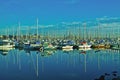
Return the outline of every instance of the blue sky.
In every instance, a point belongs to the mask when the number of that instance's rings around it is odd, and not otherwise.
[[[68,22],[84,20],[93,19],[100,17],[106,16],[115,17],[119,17],[120,13],[120,0],[0,0],[0,27],[4,27],[8,26],[15,25],[19,22],[21,22],[22,25],[32,25],[36,24],[36,18],[39,18],[39,24],[45,25],[48,24],[55,24],[61,22]]]

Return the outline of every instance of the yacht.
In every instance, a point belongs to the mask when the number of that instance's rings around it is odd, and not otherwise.
[[[91,48],[91,45],[87,44],[87,42],[83,42],[79,45],[79,49],[84,49]]]
[[[0,49],[1,49],[14,48],[15,47],[14,43],[10,40],[0,40]]]

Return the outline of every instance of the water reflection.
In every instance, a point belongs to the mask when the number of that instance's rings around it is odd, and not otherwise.
[[[0,54],[2,54],[4,56],[8,54],[8,51],[6,50],[0,50]]]
[[[4,55],[4,56],[8,54],[9,51],[15,49],[13,48],[1,48],[0,50],[0,54]]]
[[[42,52],[40,52],[41,56],[47,57],[55,54],[56,50],[45,50]]]
[[[100,77],[105,80],[106,76],[118,77],[120,74],[120,66],[119,68],[120,62],[120,56],[119,51],[113,50],[62,50],[64,51],[58,50],[44,50],[43,52],[35,51],[27,51],[21,50],[12,49],[8,50],[0,50],[0,52],[2,55],[0,55],[0,64],[3,66],[0,66],[0,70],[3,71],[5,72],[3,73],[12,72],[9,77],[7,74],[8,78],[1,77],[4,76],[2,73],[0,77],[6,80],[10,79],[15,80],[15,79],[13,76],[13,75],[18,74],[20,74],[16,76],[19,78],[18,80],[40,80],[40,79],[45,80],[50,80],[48,79],[55,80],[95,80],[96,79],[100,80]],[[3,52],[6,52],[6,55],[5,53],[3,54]],[[1,56],[3,56],[4,54],[5,58]],[[8,67],[3,67],[6,65]],[[22,79],[21,76],[24,76]],[[117,71],[117,75],[116,73]],[[111,73],[112,72],[114,73]],[[10,77],[11,76],[13,77]]]

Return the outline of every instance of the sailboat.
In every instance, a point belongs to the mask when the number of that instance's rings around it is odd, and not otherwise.
[[[12,41],[8,40],[0,40],[0,49],[6,50],[7,49],[14,48],[15,45],[14,45]]]
[[[67,41],[63,42],[62,47],[63,50],[73,50],[73,46],[74,42],[70,40],[65,40]]]
[[[87,44],[88,43],[84,41],[80,43],[79,48],[80,49],[90,49],[91,47],[91,45]]]
[[[27,50],[40,50],[41,44],[41,43],[38,39],[38,18],[37,21],[37,35],[36,40],[33,41],[27,40],[24,42],[24,49]]]
[[[120,44],[113,44],[112,46],[111,44],[111,49],[116,50],[120,50]]]
[[[78,45],[79,47],[79,49],[90,49],[91,47],[91,45],[87,43],[86,38],[87,34],[86,36],[87,32],[86,34],[87,30],[86,32],[86,23],[84,23],[84,30],[83,37],[84,41],[80,41],[80,44]]]

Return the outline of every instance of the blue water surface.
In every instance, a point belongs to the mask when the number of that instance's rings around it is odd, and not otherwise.
[[[93,80],[98,79],[101,75],[105,75],[105,73],[111,74],[105,78],[107,79],[105,80],[112,80],[112,78],[116,77],[116,76],[113,76],[112,72],[116,71],[118,76],[120,76],[120,66],[119,68],[120,62],[120,55],[119,51],[111,50],[103,50],[95,51],[97,50],[82,51],[78,50],[68,51],[48,51],[42,52],[34,51],[30,51],[18,50],[15,49],[4,52],[5,51],[2,51],[0,53],[1,53],[0,58],[0,80]]]

